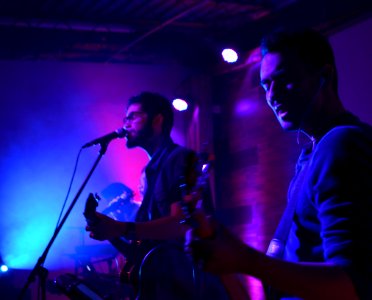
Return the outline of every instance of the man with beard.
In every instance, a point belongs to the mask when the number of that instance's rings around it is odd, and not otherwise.
[[[170,136],[174,118],[172,106],[168,100],[161,95],[149,92],[144,92],[129,99],[127,111],[124,121],[124,127],[127,132],[127,148],[142,147],[151,159],[145,168],[145,176],[146,186],[142,203],[138,211],[134,222],[119,222],[98,213],[99,222],[94,226],[87,226],[90,236],[95,239],[112,241],[122,237],[129,239],[136,246],[133,254],[126,257],[132,257],[133,268],[126,268],[129,274],[122,275],[135,285],[139,299],[156,299],[163,300],[226,299],[224,291],[215,278],[208,275],[199,273],[193,266],[191,260],[183,253],[183,237],[188,227],[180,222],[183,217],[182,208],[180,202],[182,195],[179,187],[181,178],[189,178],[196,156],[194,152],[174,143]],[[207,276],[208,280],[201,284],[200,280]]]
[[[215,239],[189,241],[186,245],[197,260],[202,260],[206,270],[220,274],[233,273],[245,273],[260,279],[264,283],[271,286],[268,299],[343,299],[348,300],[372,298],[372,128],[344,109],[339,97],[336,65],[332,49],[328,41],[317,32],[305,30],[298,32],[277,32],[266,37],[261,44],[262,58],[260,75],[268,106],[272,109],[282,128],[286,131],[295,131],[306,136],[309,142],[305,144],[297,163],[296,173],[289,187],[287,209],[266,254],[260,252],[245,244],[225,229],[216,230]]]

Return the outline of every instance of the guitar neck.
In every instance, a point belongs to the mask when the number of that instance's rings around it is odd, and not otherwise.
[[[119,238],[121,237],[117,238],[109,240],[109,241],[115,248],[116,249],[121,253],[125,255],[126,254],[130,251],[131,251],[132,244],[123,238]]]

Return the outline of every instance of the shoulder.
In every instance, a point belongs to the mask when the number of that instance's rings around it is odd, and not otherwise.
[[[352,141],[356,139],[364,138],[367,139],[371,139],[372,135],[372,127],[366,124],[362,123],[359,125],[351,125],[337,126],[331,129],[321,140],[322,143],[323,139],[325,141],[337,141],[343,143],[351,142]]]
[[[192,150],[183,146],[176,144],[174,144],[173,147],[172,151],[170,152],[169,157],[170,158],[176,159],[180,157],[186,157],[194,155],[196,155],[195,151]]]
[[[339,153],[341,154],[344,151],[351,152],[365,148],[365,150],[369,149],[372,153],[372,127],[366,124],[362,123],[359,125],[352,125],[338,126],[333,128],[325,134],[319,142],[316,148],[316,152],[324,152],[322,151]]]
[[[366,126],[362,124],[361,126],[357,125],[353,125],[339,126],[335,127],[325,134],[316,146],[311,157],[310,162],[311,167],[314,174],[319,177],[320,173],[324,175],[328,174],[351,174],[351,170],[355,173],[362,174],[363,169],[365,174],[368,169],[372,168],[372,131],[370,126]]]
[[[183,146],[177,145],[179,144],[171,143],[173,144],[169,145],[167,150],[165,154],[166,156],[164,162],[164,166],[166,166],[166,169],[175,169],[186,166],[193,162],[193,161],[197,156],[196,157],[196,152],[190,149]]]

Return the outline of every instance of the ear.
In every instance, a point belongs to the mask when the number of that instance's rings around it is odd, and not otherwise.
[[[155,132],[160,133],[162,133],[163,124],[164,120],[164,116],[162,114],[158,114],[153,118],[152,125],[153,127]]]
[[[320,79],[320,88],[321,88],[325,85],[326,81],[326,78],[323,76],[321,76]]]
[[[322,68],[320,78],[320,86],[322,87],[324,86],[333,80],[334,74],[334,69],[332,65],[328,64],[327,64]]]

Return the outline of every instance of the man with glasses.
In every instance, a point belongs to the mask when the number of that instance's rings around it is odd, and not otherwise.
[[[188,227],[180,222],[183,217],[181,203],[182,195],[179,187],[181,178],[187,177],[192,163],[196,157],[194,152],[174,143],[170,136],[174,118],[172,106],[168,100],[159,94],[148,92],[144,92],[129,99],[127,111],[124,121],[124,127],[127,132],[127,148],[142,147],[151,159],[145,168],[145,176],[146,186],[142,203],[136,216],[135,222],[119,222],[97,213],[101,221],[95,226],[87,226],[91,237],[98,240],[113,240],[120,237],[125,237],[137,245],[134,250],[133,270],[129,268],[131,273],[122,275],[136,286],[138,299],[148,300],[146,299],[172,300],[183,299],[187,300],[202,299],[226,299],[224,290],[216,278],[209,275],[199,273],[193,266],[190,260],[183,252],[183,238]],[[208,280],[201,283],[201,279],[207,276]]]

